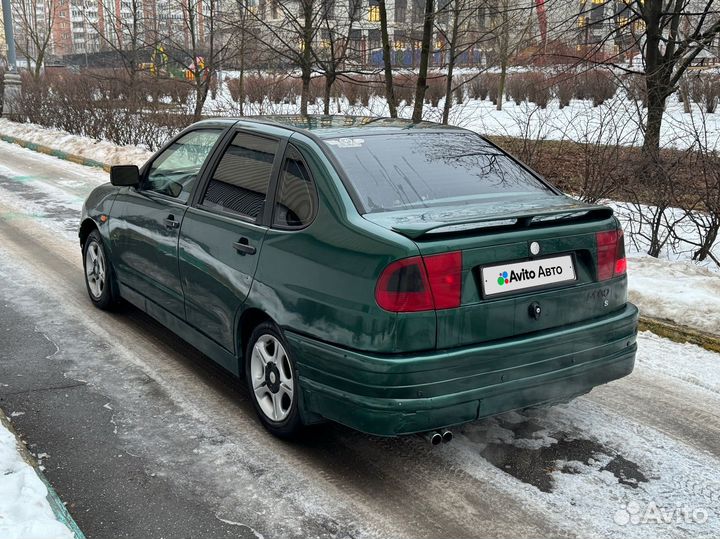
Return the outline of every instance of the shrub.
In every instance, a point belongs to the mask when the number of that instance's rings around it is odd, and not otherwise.
[[[643,107],[647,107],[647,90],[644,76],[640,75],[629,75],[624,81],[624,85],[627,97],[632,100],[641,102]]]
[[[559,108],[561,109],[569,105],[572,98],[576,91],[576,86],[577,82],[574,75],[563,74],[557,78],[556,87],[556,94],[559,101]]]
[[[240,79],[227,79],[225,83],[231,98],[235,102],[240,102],[241,98],[240,91]]]
[[[61,129],[71,133],[109,141],[121,145],[140,145],[152,150],[157,149],[167,138],[190,124],[192,120],[187,100],[180,106],[164,103],[157,99],[148,99],[148,95],[161,96],[178,83],[189,89],[189,85],[181,81],[158,80],[143,74],[137,74],[132,79],[124,71],[88,70],[80,73],[67,71],[45,75],[36,80],[27,74],[23,74],[23,92],[18,104],[21,118],[43,126]],[[184,94],[189,97],[189,90]]]
[[[457,104],[462,104],[465,100],[466,77],[453,77],[453,91],[455,100]]]
[[[487,98],[490,92],[488,75],[482,74],[473,78],[469,84],[469,94],[473,99],[484,100]],[[497,87],[497,84],[494,85]]]
[[[399,106],[403,101],[407,106],[412,103],[414,96],[417,77],[413,74],[400,74],[394,77],[394,92],[397,103]]]
[[[550,82],[542,72],[532,72],[525,75],[525,92],[529,101],[534,103],[541,108],[546,108],[552,96]]]
[[[616,82],[613,74],[601,69],[592,69],[579,76],[575,96],[579,99],[588,99],[592,101],[594,106],[599,106],[606,100],[610,99],[614,96],[617,89]]]
[[[487,84],[488,96],[492,103],[496,105],[498,100],[499,94],[499,80],[500,76],[496,74],[488,74],[484,77]]]
[[[427,80],[427,87],[425,95],[425,99],[430,103],[432,107],[437,108],[440,100],[445,94],[445,77],[439,76],[429,76]]]
[[[524,74],[513,74],[508,76],[506,82],[506,95],[508,99],[512,99],[516,105],[519,105],[526,100],[528,96],[527,91],[527,83]]]
[[[359,87],[354,81],[350,80],[346,80],[341,83],[341,88],[343,93],[348,101],[349,106],[353,107],[358,105],[359,101]]]

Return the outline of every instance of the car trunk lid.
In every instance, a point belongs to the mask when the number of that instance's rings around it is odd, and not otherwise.
[[[598,233],[617,230],[617,222],[609,207],[585,204],[565,196],[494,197],[486,202],[457,207],[448,206],[366,214],[366,219],[412,239],[423,257],[458,251],[462,254],[462,290],[459,308],[437,310],[437,347],[443,348],[507,338],[599,317],[623,306],[626,302],[626,278],[601,280],[598,271]]]

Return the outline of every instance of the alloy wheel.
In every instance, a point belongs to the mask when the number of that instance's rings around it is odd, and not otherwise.
[[[91,294],[95,300],[99,300],[103,293],[106,281],[106,265],[104,253],[102,248],[96,241],[92,241],[87,247],[85,257],[85,269],[88,286]]]
[[[264,415],[273,422],[280,422],[286,419],[292,408],[295,390],[293,373],[287,353],[279,340],[272,335],[264,334],[258,338],[252,350],[251,357],[250,372],[254,397]]]

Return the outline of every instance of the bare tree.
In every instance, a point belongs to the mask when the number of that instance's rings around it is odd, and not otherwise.
[[[425,0],[424,17],[421,47],[420,63],[417,81],[414,106],[412,117],[413,123],[419,123],[422,119],[422,115],[426,90],[427,90],[427,74],[429,65],[431,44],[433,35],[434,23],[434,0]]]
[[[271,0],[266,3],[256,12],[250,9],[249,14],[257,23],[256,39],[281,60],[290,65],[299,68],[302,83],[301,96],[301,114],[307,115],[311,81],[316,62],[316,56],[313,52],[317,35],[320,29],[323,16],[323,0]]]
[[[330,104],[332,89],[339,76],[346,72],[346,65],[350,51],[351,36],[355,20],[350,5],[336,6],[334,0],[324,0],[321,17],[320,46],[310,48],[313,54],[315,62],[325,78],[323,101],[324,105],[324,114],[330,114]],[[343,10],[336,14],[336,9]]]
[[[379,0],[379,10],[381,29],[381,34],[383,58],[385,87],[385,96],[388,104],[390,117],[397,118],[397,104],[394,89],[394,85],[392,69],[392,64],[390,50],[390,43],[388,31],[388,21],[386,4],[385,0]]]
[[[491,37],[481,25],[478,14],[486,0],[443,0],[444,4],[438,10],[436,18],[441,24],[437,24],[438,35],[442,37],[447,47],[445,65],[446,63],[445,98],[442,117],[442,123],[447,125],[452,104],[452,97],[455,92],[466,80],[461,80],[459,84],[455,85],[454,74],[455,65],[462,55],[469,53],[472,48],[485,41],[490,41]]]
[[[168,55],[172,61],[183,68],[188,82],[192,85],[195,97],[193,118],[198,121],[202,116],[203,109],[217,72],[219,62],[232,42],[232,33],[234,26],[227,22],[227,18],[220,8],[221,0],[173,0],[170,10],[181,15],[181,24],[179,28],[170,25],[160,29],[157,38],[159,42],[164,44]]]
[[[112,50],[120,59],[132,85],[140,68],[142,50],[155,47],[155,43],[148,41],[148,37],[152,37],[156,34],[148,31],[144,8],[140,0],[129,0],[129,12],[116,12],[116,3],[112,0],[100,0],[99,4],[102,8],[103,18],[91,18],[88,13],[84,12],[85,21],[97,34],[101,42],[101,48]]]
[[[590,44],[579,58],[580,61],[601,62],[628,73],[641,75],[645,78],[647,113],[644,125],[644,137],[643,150],[646,155],[657,156],[660,149],[660,136],[666,99],[676,91],[683,76],[699,54],[720,36],[720,3],[715,0],[627,0],[618,12],[615,1],[609,0],[594,3],[580,14],[586,33],[591,27],[600,25],[607,29],[594,43]],[[626,59],[638,53],[642,61],[642,69],[627,65]],[[586,24],[587,13],[600,12],[601,17],[590,17],[590,23]],[[612,54],[603,54],[610,44],[614,46]]]
[[[52,30],[58,11],[59,3],[53,0],[19,0],[12,3],[13,19],[19,30],[15,40],[17,49],[28,61],[28,66],[35,79],[39,79],[52,37]]]
[[[629,9],[641,17],[645,25],[645,38],[641,48],[645,62],[645,72],[647,91],[648,114],[645,132],[643,151],[656,153],[660,146],[660,134],[666,99],[676,90],[679,81],[696,56],[720,34],[720,9],[713,0],[708,0],[704,5],[688,0],[638,0],[630,4]],[[685,22],[687,30],[681,31],[681,22]]]
[[[502,111],[502,107],[508,68],[512,59],[527,42],[531,36],[533,13],[533,8],[532,4],[519,5],[511,0],[499,0],[489,5],[491,26],[490,32],[493,36],[493,50],[494,62],[500,69],[500,75],[498,79],[498,95],[496,109]]]

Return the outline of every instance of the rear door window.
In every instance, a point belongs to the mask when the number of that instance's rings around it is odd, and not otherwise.
[[[209,182],[201,204],[208,209],[234,213],[255,221],[262,214],[272,174],[272,170],[279,143],[275,140],[246,133],[240,131],[234,138],[223,154]]]
[[[316,196],[315,187],[308,169],[299,151],[294,146],[289,145],[283,163],[275,206],[273,224],[278,227],[297,228],[307,226],[312,220],[316,212]]]
[[[473,133],[454,132],[440,133],[425,133],[415,132],[326,139],[326,143],[341,165],[360,197],[367,213],[446,205],[466,204],[481,201],[489,196],[528,194],[553,194],[552,190],[511,158]]]

